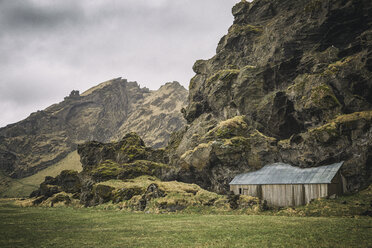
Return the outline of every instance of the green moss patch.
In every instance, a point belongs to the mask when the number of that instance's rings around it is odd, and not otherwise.
[[[96,180],[102,181],[112,179],[117,177],[122,170],[121,166],[117,163],[113,161],[109,160],[106,160],[106,161],[102,163],[93,169],[91,172],[92,177]]]
[[[363,111],[361,112],[355,112],[350,114],[342,115],[338,116],[334,121],[337,123],[342,123],[354,121],[358,120],[363,119],[367,121],[371,121],[372,119],[372,111]]]
[[[206,84],[207,86],[216,81],[219,80],[226,82],[228,82],[237,78],[240,72],[240,70],[238,69],[227,69],[223,70],[220,70],[211,76],[206,80]]]
[[[182,154],[180,158],[181,162],[181,168],[184,169],[188,170],[191,166],[196,169],[200,171],[204,169],[208,164],[209,160],[209,154],[212,148],[212,142],[207,142],[209,143],[202,143],[195,147],[194,149],[186,151],[184,154]]]
[[[133,178],[144,175],[158,175],[160,174],[160,170],[165,168],[168,166],[167,165],[150,161],[144,160],[137,160],[136,162],[121,165],[122,169],[122,170],[119,175],[118,178],[123,179],[128,179]]]
[[[144,143],[143,141],[136,133],[132,132],[127,134],[126,134],[120,142],[122,145],[122,147],[123,149],[128,146],[137,146],[141,147],[146,145]]]
[[[350,122],[354,122],[360,120],[364,120],[368,122],[372,122],[372,111],[364,111],[360,112],[355,112],[350,114],[340,115],[335,118],[328,123],[322,126],[315,128],[309,130],[309,132],[318,132],[325,131],[329,133],[336,133],[338,128],[338,125],[343,124]]]
[[[347,129],[353,129],[358,128],[358,124],[362,119],[364,122],[371,123],[372,121],[372,111],[364,111],[362,112],[356,112],[351,114],[341,115],[330,121],[326,124],[315,128],[309,129],[308,134],[315,137],[319,141],[323,143],[329,142],[336,138],[341,136],[342,129],[339,127],[343,127]]]
[[[167,168],[167,165],[146,160],[137,160],[131,163],[119,164],[111,160],[107,160],[103,163],[102,163],[91,171],[91,174],[94,179],[98,181],[102,181],[119,178],[120,179],[128,179],[137,177],[143,175],[158,175],[161,169]]]
[[[189,91],[193,89],[195,86],[195,82],[198,75],[196,75],[190,80],[189,87]]]
[[[249,127],[245,120],[243,116],[237,116],[230,119],[223,121],[222,121],[214,128],[207,133],[207,136],[219,138],[223,139],[227,139],[232,137],[235,136],[242,136],[246,134],[249,128]]]
[[[250,147],[250,140],[251,139],[240,136],[236,136],[230,139],[224,139],[224,145],[232,146],[237,147]]]
[[[121,147],[120,148],[120,152],[124,155],[128,157],[129,161],[133,161],[139,159],[144,159],[148,156],[145,145],[143,141],[137,134],[133,133],[128,133],[123,139],[120,143]]]
[[[261,26],[257,26],[248,24],[243,25],[237,24],[233,24],[229,29],[229,34],[232,35],[241,34],[243,35],[248,33],[259,34],[263,32],[263,28]]]
[[[316,87],[313,87],[311,91],[310,99],[311,103],[318,107],[319,108],[324,109],[328,109],[336,107],[341,105],[340,103],[331,89],[328,85],[324,84],[323,84]]]
[[[335,62],[328,65],[328,69],[334,72],[338,71],[340,68],[346,66],[356,58],[354,54],[353,56],[349,56],[344,58],[341,60]]]
[[[146,157],[146,151],[144,147],[142,147],[131,145],[133,146],[128,146],[124,148],[122,148],[122,151],[126,153],[128,157],[131,161],[138,159],[145,159]]]

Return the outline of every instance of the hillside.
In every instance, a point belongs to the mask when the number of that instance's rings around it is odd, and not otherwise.
[[[73,91],[64,101],[32,114],[24,120],[0,129],[0,169],[6,176],[14,178],[22,178],[30,176],[59,162],[76,149],[78,144],[93,140],[104,142],[118,139],[122,135],[131,130],[136,130],[144,138],[148,145],[156,147],[164,146],[172,132],[182,127],[185,124],[179,109],[186,104],[187,91],[178,82],[168,83],[156,91],[151,91],[145,88],[140,88],[137,83],[118,78],[103,83],[86,91],[80,95],[78,91]]]
[[[0,197],[8,198],[9,197],[26,197],[30,195],[34,191],[38,189],[40,184],[45,180],[45,177],[50,176],[54,177],[61,173],[61,171],[66,170],[82,171],[82,166],[80,162],[80,158],[76,150],[69,154],[64,158],[56,163],[30,176],[22,178],[11,178],[3,174],[0,174]]]
[[[280,161],[303,167],[319,166],[336,162],[345,161],[341,171],[347,180],[347,187],[350,193],[366,187],[372,182],[372,57],[372,2],[368,0],[327,1],[311,0],[257,0],[250,3],[243,0],[233,7],[234,22],[218,45],[215,56],[207,60],[197,60],[193,67],[196,74],[189,83],[189,105],[182,111],[189,124],[187,128],[175,135],[169,148],[171,152],[170,158],[173,169],[167,178],[198,184],[207,189],[223,193],[228,192],[228,184],[236,174],[258,169],[266,164]]]

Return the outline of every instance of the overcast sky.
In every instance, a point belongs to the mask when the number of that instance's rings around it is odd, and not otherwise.
[[[80,0],[0,0],[0,127],[24,119],[31,113],[63,100],[73,89],[84,91],[104,81],[118,77],[127,78],[151,89],[157,89],[166,82],[178,81],[187,88],[190,80],[193,75],[192,66],[196,59],[207,59],[213,56],[219,40],[227,31],[233,20],[231,9],[237,0]]]

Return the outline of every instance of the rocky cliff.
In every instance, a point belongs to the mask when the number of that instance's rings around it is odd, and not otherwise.
[[[168,148],[173,171],[167,176],[186,182],[195,182],[204,187],[219,192],[227,192],[228,183],[236,174],[258,169],[268,163],[281,161],[302,167],[317,166],[334,162],[345,161],[342,171],[347,180],[349,190],[354,191],[367,186],[371,183],[372,155],[372,2],[368,0],[309,0],[257,0],[250,3],[243,0],[233,7],[234,22],[224,37],[219,42],[215,56],[208,60],[198,60],[193,67],[196,75],[191,79],[189,89],[189,105],[182,111],[189,124],[187,128],[175,134]]]
[[[103,83],[86,91],[80,95],[78,91],[73,91],[64,101],[32,114],[24,120],[0,129],[0,169],[8,175],[17,178],[28,176],[58,162],[77,148],[77,144],[92,140],[103,142],[114,140],[132,130],[136,130],[150,146],[158,147],[163,146],[167,143],[170,133],[180,128],[185,124],[180,111],[181,107],[186,105],[187,91],[178,82],[168,83],[156,91],[151,91],[145,88],[140,88],[136,82],[131,82],[118,78]]]

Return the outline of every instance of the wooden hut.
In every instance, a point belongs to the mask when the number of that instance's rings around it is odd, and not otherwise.
[[[334,195],[339,195],[345,192],[345,180],[340,171],[343,162],[333,164],[324,166],[308,168],[302,168],[296,167],[283,163],[277,163],[265,166],[257,171],[237,175],[230,183],[230,190],[237,194],[253,196],[266,200],[269,205],[280,206],[295,206],[304,205],[308,203],[313,199]]]

